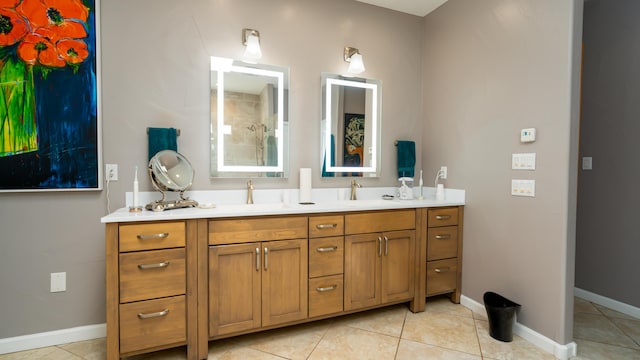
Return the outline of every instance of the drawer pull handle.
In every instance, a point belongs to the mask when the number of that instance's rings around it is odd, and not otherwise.
[[[317,292],[324,292],[331,291],[337,289],[337,285],[332,285],[330,286],[324,287],[320,287],[316,288]]]
[[[259,271],[260,269],[260,250],[258,247],[255,249],[256,257],[256,271]]]
[[[387,236],[384,236],[385,244],[385,256],[388,256],[388,246],[389,240]]]
[[[139,319],[147,319],[161,317],[168,315],[169,311],[169,309],[165,309],[165,310],[158,312],[150,313],[144,314],[146,313],[138,313],[137,315]]]
[[[379,250],[378,254],[380,258],[382,255],[382,237],[379,236],[378,239],[379,246]]]
[[[333,223],[335,224],[320,224],[316,225],[316,228],[319,229],[329,229],[336,228],[337,226],[337,224]]]
[[[165,268],[169,266],[170,264],[169,260],[164,262],[152,264],[139,264],[138,267],[141,270],[154,269],[161,268]]]
[[[330,252],[337,251],[338,247],[336,246],[332,246],[330,247],[321,247],[316,249],[318,253],[319,252],[322,253],[326,252]]]
[[[138,234],[137,237],[140,240],[159,239],[163,239],[168,237],[169,235],[169,233],[158,233],[156,234]]]
[[[450,239],[451,237],[451,235],[447,235],[449,234],[445,235],[437,235],[436,234],[435,239]]]
[[[268,248],[266,247],[264,247],[264,270],[266,271],[268,268]]]
[[[436,220],[447,220],[451,218],[451,216],[449,215],[438,215],[434,218],[436,218]]]
[[[445,267],[441,268],[436,268],[434,271],[437,273],[443,273],[448,272],[450,271],[450,267]]]

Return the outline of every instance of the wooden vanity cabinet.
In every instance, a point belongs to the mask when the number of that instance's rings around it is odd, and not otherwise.
[[[344,278],[343,274],[344,266],[344,215],[338,215],[309,216],[309,318],[339,313],[343,311]]]
[[[462,248],[462,223],[463,207],[454,207],[434,208],[426,210],[427,217],[426,292],[426,297],[450,293],[452,302],[460,303],[461,283]]]
[[[352,214],[345,215],[345,258],[344,281],[344,310],[347,311],[407,300],[414,300],[415,210],[399,210],[397,211],[382,211]]]
[[[196,259],[195,251],[187,249],[187,244],[193,240],[194,223],[189,221],[173,221],[152,223],[111,223],[106,225],[107,315],[107,356],[109,360],[186,344],[190,342],[195,343],[197,336],[195,317],[196,298],[192,296],[197,284],[190,280],[188,275],[193,273]],[[194,357],[194,347],[188,347],[188,351]]]
[[[308,314],[308,295],[307,288],[308,278],[307,217],[287,217],[265,218],[209,220],[209,338],[215,338],[228,334],[245,332],[250,330],[307,319]]]

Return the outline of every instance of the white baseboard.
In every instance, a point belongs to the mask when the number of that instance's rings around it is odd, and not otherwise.
[[[52,331],[8,338],[0,339],[0,354],[4,354],[33,349],[38,348],[94,339],[106,337],[106,324],[99,324]]]
[[[514,328],[514,333],[543,350],[554,355],[558,360],[567,360],[571,357],[576,356],[577,352],[577,347],[575,341],[568,344],[560,344],[552,340],[517,322],[517,319]],[[462,295],[460,300],[460,304],[477,313],[486,313],[484,305],[466,296]]]
[[[574,294],[575,296],[619,312],[624,314],[630,316],[640,319],[640,308],[615,300],[578,288],[574,288]]]

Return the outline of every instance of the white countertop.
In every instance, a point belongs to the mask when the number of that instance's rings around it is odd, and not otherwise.
[[[101,223],[149,221],[252,216],[326,213],[393,209],[456,206],[465,204],[465,191],[456,189],[445,189],[445,195],[444,200],[435,200],[435,188],[423,188],[424,200],[384,200],[380,197],[384,194],[395,194],[397,188],[362,188],[357,190],[358,200],[344,200],[345,194],[349,194],[350,189],[328,189],[313,189],[312,194],[313,205],[302,205],[297,203],[298,197],[298,189],[276,189],[254,190],[254,204],[245,204],[240,201],[246,200],[246,190],[193,191],[185,193],[188,197],[197,201],[202,205],[216,206],[212,208],[190,208],[169,210],[158,212],[144,210],[140,212],[129,212],[128,207],[119,209],[101,218]],[[142,203],[150,202],[160,198],[160,194],[156,192],[147,192],[139,194]],[[131,205],[131,193],[126,193],[127,206]]]

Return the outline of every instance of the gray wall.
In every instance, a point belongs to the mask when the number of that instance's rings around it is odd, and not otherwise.
[[[146,127],[169,126],[180,128],[179,150],[191,160],[196,170],[195,190],[244,188],[244,181],[225,179],[209,179],[209,55],[240,58],[244,49],[240,41],[242,27],[256,28],[261,32],[264,63],[290,66],[291,129],[292,150],[290,163],[292,171],[289,179],[256,179],[255,188],[298,188],[298,168],[313,168],[313,187],[348,187],[349,179],[320,179],[320,72],[345,73],[348,64],[342,60],[343,46],[353,46],[361,49],[367,70],[362,76],[382,79],[383,105],[382,173],[379,179],[360,179],[363,186],[396,186],[394,139],[416,139],[418,150],[421,145],[421,18],[346,0],[184,0],[102,0],[101,5],[102,65],[102,112],[103,158],[105,162],[119,164],[119,181],[110,183],[110,210],[124,206],[124,192],[131,191],[134,166],[145,169],[147,161]],[[104,323],[104,228],[99,218],[107,213],[107,191],[17,194],[1,193],[0,240],[0,339],[78,326]],[[49,293],[49,273],[67,271],[67,293]],[[147,177],[141,172],[140,190],[152,190]]]
[[[590,0],[585,3],[584,18],[584,64],[580,155],[593,157],[593,171],[580,171],[579,183],[576,258],[576,287],[640,308],[640,289],[634,281],[634,276],[640,272],[638,257],[640,252],[640,228],[636,224],[640,194],[636,189],[640,181],[639,141],[636,137],[640,132],[640,100],[640,73],[637,68],[640,61],[639,24],[640,2],[633,0],[606,1],[602,0]]]
[[[425,118],[422,153],[424,167],[432,177],[441,165],[448,165],[447,187],[467,189],[467,205],[465,210],[462,294],[482,303],[483,292],[495,291],[523,305],[517,321],[561,344],[571,342],[574,240],[577,142],[577,102],[579,53],[582,1],[496,0],[451,0],[424,19],[423,102]],[[536,171],[511,171],[511,154],[519,152],[537,152]],[[510,192],[511,179],[536,179],[536,198],[511,197]],[[520,128],[537,128],[537,142],[522,145],[519,141]]]

